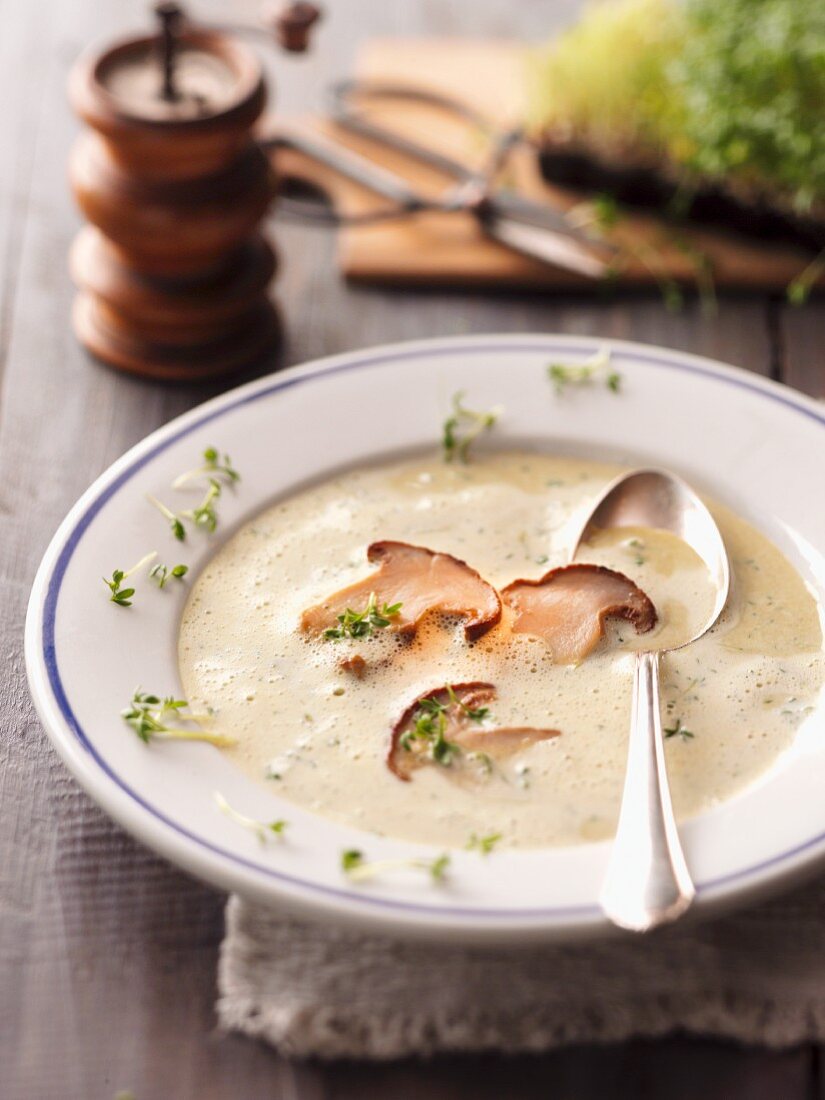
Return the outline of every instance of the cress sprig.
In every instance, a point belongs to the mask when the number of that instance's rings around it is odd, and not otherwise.
[[[484,721],[489,715],[489,707],[484,707],[472,708],[457,697],[452,685],[447,684],[446,689],[451,704],[459,709],[472,721],[480,723]]]
[[[235,744],[235,739],[202,728],[201,723],[207,721],[208,717],[185,712],[189,707],[188,701],[171,696],[161,697],[136,688],[129,706],[121,710],[121,716],[132,728],[141,740],[148,744],[152,740],[204,741],[219,747],[224,747]],[[194,725],[196,729],[188,729],[169,724],[169,719]]]
[[[379,609],[375,593],[371,593],[367,604],[363,611],[357,612],[347,608],[343,614],[337,616],[339,626],[325,629],[322,636],[328,640],[339,640],[346,637],[355,638],[368,637],[377,629],[383,629],[391,625],[391,621],[399,615],[402,606],[401,602],[390,604],[384,603]]]
[[[611,357],[609,349],[602,349],[583,362],[577,364],[554,362],[548,365],[547,372],[557,394],[562,394],[568,386],[587,386],[601,380],[610,392],[617,393],[621,390],[622,375],[617,370],[611,369]]]
[[[677,717],[672,726],[663,728],[664,739],[669,739],[678,735],[683,740],[694,739],[695,734],[683,725],[681,717]]]
[[[209,485],[201,503],[192,509],[188,509],[177,513],[153,496],[148,493],[147,498],[161,513],[168,520],[173,536],[180,541],[186,541],[186,529],[184,521],[189,520],[199,527],[213,533],[218,525],[218,517],[215,508],[215,501],[221,496],[221,484],[214,479],[210,479]]]
[[[217,528],[218,518],[214,506],[222,491],[220,483],[215,478],[210,478],[206,493],[201,503],[193,509],[185,511],[182,515],[192,520],[196,526],[206,529],[210,534]]]
[[[112,574],[111,580],[103,579],[104,583],[108,586],[111,592],[110,601],[120,606],[127,607],[132,606],[131,598],[135,593],[135,589],[133,586],[122,590],[121,585],[127,574],[125,571],[115,569]]]
[[[157,556],[157,552],[153,551],[143,557],[137,563],[127,570],[115,569],[112,574],[111,579],[103,578],[103,582],[110,589],[110,601],[120,606],[127,607],[132,606],[132,598],[135,594],[135,587],[122,588],[123,583],[126,579],[139,571]]]
[[[180,475],[172,481],[172,488],[177,490],[185,487],[189,482],[206,477],[208,482],[204,498],[197,506],[191,509],[176,511],[151,494],[147,494],[147,498],[160,512],[168,522],[173,536],[179,541],[186,541],[186,521],[192,522],[196,526],[212,534],[218,525],[218,517],[215,505],[222,492],[222,477],[225,483],[234,484],[241,480],[241,476],[232,464],[228,454],[221,455],[215,447],[209,446],[203,453],[203,464]]]
[[[450,863],[450,856],[444,853],[434,859],[418,858],[403,858],[368,861],[360,850],[348,849],[341,852],[341,868],[351,881],[364,881],[378,876],[385,872],[406,869],[427,871],[435,882],[443,881]]]
[[[156,507],[161,514],[165,517],[169,524],[173,536],[179,541],[185,541],[186,537],[186,531],[182,517],[174,512],[158,499],[151,494],[147,494],[147,500]]]
[[[469,408],[463,404],[464,391],[458,391],[453,395],[452,402],[453,410],[451,415],[444,421],[442,435],[442,447],[445,461],[451,462],[457,459],[464,463],[469,461],[470,449],[475,439],[483,433],[493,428],[503,411],[499,406],[486,411],[480,411]]]
[[[187,471],[178,476],[172,483],[172,488],[178,489],[193,480],[206,476],[211,479],[222,475],[229,482],[237,482],[241,479],[239,473],[233,466],[228,454],[220,455],[216,448],[209,446],[203,453],[204,464]]]
[[[466,845],[466,849],[472,851],[478,851],[480,855],[488,855],[492,853],[495,847],[503,839],[503,834],[498,832],[484,835],[479,835],[472,833]]]
[[[222,794],[216,790],[214,794],[215,801],[222,812],[237,824],[255,834],[262,844],[273,836],[282,837],[288,825],[287,821],[283,819],[274,820],[270,822],[264,822],[244,814],[233,808]]]
[[[158,588],[163,589],[168,580],[172,578],[182,580],[188,571],[189,566],[181,563],[170,568],[163,564],[157,562],[149,571],[149,577],[157,583]]]

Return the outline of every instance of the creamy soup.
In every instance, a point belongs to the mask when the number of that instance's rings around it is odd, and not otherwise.
[[[458,620],[430,615],[410,639],[390,626],[363,637],[328,638],[300,630],[302,612],[374,571],[365,550],[374,540],[397,539],[462,558],[498,590],[517,578],[539,578],[555,565],[566,564],[572,524],[618,468],[603,464],[531,453],[499,453],[459,466],[428,458],[351,471],[278,503],[243,527],[209,562],[195,584],[183,617],[178,651],[183,685],[194,710],[212,709],[215,728],[238,739],[228,754],[246,773],[308,810],[379,834],[447,846],[464,846],[472,835],[501,834],[502,847],[568,844],[608,837],[615,829],[624,773],[631,700],[632,648],[679,643],[706,618],[714,598],[703,564],[685,544],[662,532],[634,529],[598,533],[578,559],[606,565],[628,576],[652,599],[659,616],[653,632],[638,636],[630,622],[612,621],[595,650],[577,665],[556,665],[542,639],[509,630],[507,608],[502,623],[471,643]],[[789,745],[821,693],[825,675],[820,607],[796,570],[762,533],[721,506],[712,505],[732,562],[734,582],[729,606],[712,634],[662,660],[662,715],[675,810],[681,819],[709,807],[757,779]],[[497,689],[477,729],[524,726],[559,731],[491,761],[483,751],[417,769],[405,782],[386,765],[392,727],[414,699],[445,685],[485,680]],[[352,674],[352,657],[364,661],[360,676]]]

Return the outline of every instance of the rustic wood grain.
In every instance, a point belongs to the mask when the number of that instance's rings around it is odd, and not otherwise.
[[[69,332],[71,289],[64,260],[78,223],[65,182],[65,160],[75,129],[63,96],[67,68],[85,42],[141,24],[142,2],[14,0],[6,5],[0,48],[0,157],[0,383],[0,780],[0,1095],[6,1100],[109,1100],[122,1088],[143,1100],[277,1097],[282,1100],[432,1100],[560,1097],[779,1097],[800,1100],[814,1089],[811,1051],[755,1052],[720,1043],[683,1040],[600,1049],[577,1048],[533,1059],[458,1058],[383,1066],[290,1064],[259,1044],[216,1034],[212,1008],[223,899],[144,850],[105,818],[67,775],[45,738],[28,698],[22,655],[22,627],[28,591],[39,557],[67,507],[106,465],[153,428],[216,391],[214,386],[164,389],[116,375],[88,361]],[[822,314],[818,306],[778,317],[760,299],[725,299],[717,319],[703,317],[695,303],[671,316],[654,296],[598,302],[582,297],[376,291],[346,288],[333,273],[333,242],[322,233],[276,227],[285,266],[277,287],[289,334],[277,363],[291,363],[348,348],[427,335],[504,331],[564,331],[602,334],[664,343],[736,362],[763,374],[786,364],[789,379],[816,390]],[[574,13],[576,3],[515,5],[497,0],[349,0],[332,7],[312,59],[282,63],[282,102],[292,111],[318,105],[321,83],[346,71],[358,41],[368,34],[543,34]],[[232,16],[253,15],[256,2],[233,3]],[[226,5],[214,0],[198,10],[226,14]]]
[[[808,1070],[806,1054],[798,1052],[775,1054],[744,1050],[728,1044],[682,1039],[654,1043],[639,1041],[611,1047],[582,1046],[543,1056],[512,1058],[486,1057],[469,1060],[458,1058],[443,1059],[412,1071],[408,1063],[386,1067],[348,1065],[338,1067],[324,1100],[355,1100],[375,1096],[412,1100],[527,1100],[581,1100],[585,1098],[626,1098],[634,1100],[718,1100],[775,1100],[807,1096]]]

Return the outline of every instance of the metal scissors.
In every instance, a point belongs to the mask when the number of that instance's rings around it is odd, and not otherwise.
[[[594,251],[594,241],[568,221],[562,212],[498,186],[495,181],[512,148],[526,140],[521,129],[495,131],[482,115],[445,96],[390,83],[343,81],[330,88],[330,115],[336,124],[441,172],[454,182],[437,198],[425,197],[400,176],[321,135],[285,134],[263,141],[264,146],[293,148],[390,201],[389,208],[342,217],[314,202],[281,199],[281,210],[289,215],[337,225],[364,225],[425,212],[466,212],[472,215],[485,235],[528,257],[595,279],[605,276],[608,263]],[[384,100],[422,103],[452,114],[488,138],[489,148],[484,163],[479,171],[376,123],[363,106]]]

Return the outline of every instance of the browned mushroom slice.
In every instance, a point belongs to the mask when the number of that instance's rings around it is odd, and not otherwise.
[[[488,716],[488,705],[496,696],[495,686],[484,682],[470,682],[438,688],[418,697],[405,710],[393,728],[387,760],[390,770],[402,780],[408,781],[415,769],[426,764],[435,764],[458,771],[465,756],[474,754],[495,759],[515,753],[535,742],[558,736],[560,731],[527,727],[488,727],[483,725]]]
[[[360,613],[367,606],[373,593],[378,610],[385,605],[401,604],[399,612],[390,623],[392,629],[413,633],[427,612],[436,611],[464,618],[465,637],[474,641],[501,619],[501,602],[495,589],[466,563],[450,555],[396,541],[379,541],[370,545],[367,552],[368,560],[379,565],[378,570],[369,576],[333,594],[321,603],[304,611],[301,621],[302,630],[317,632],[337,627],[340,617],[349,609]]]
[[[516,580],[502,590],[502,599],[516,612],[512,630],[539,636],[549,645],[556,663],[577,664],[592,651],[604,633],[607,618],[621,618],[631,623],[640,634],[650,631],[657,623],[657,613],[649,597],[631,580],[622,573],[594,564],[574,564],[551,570],[538,580]]]

